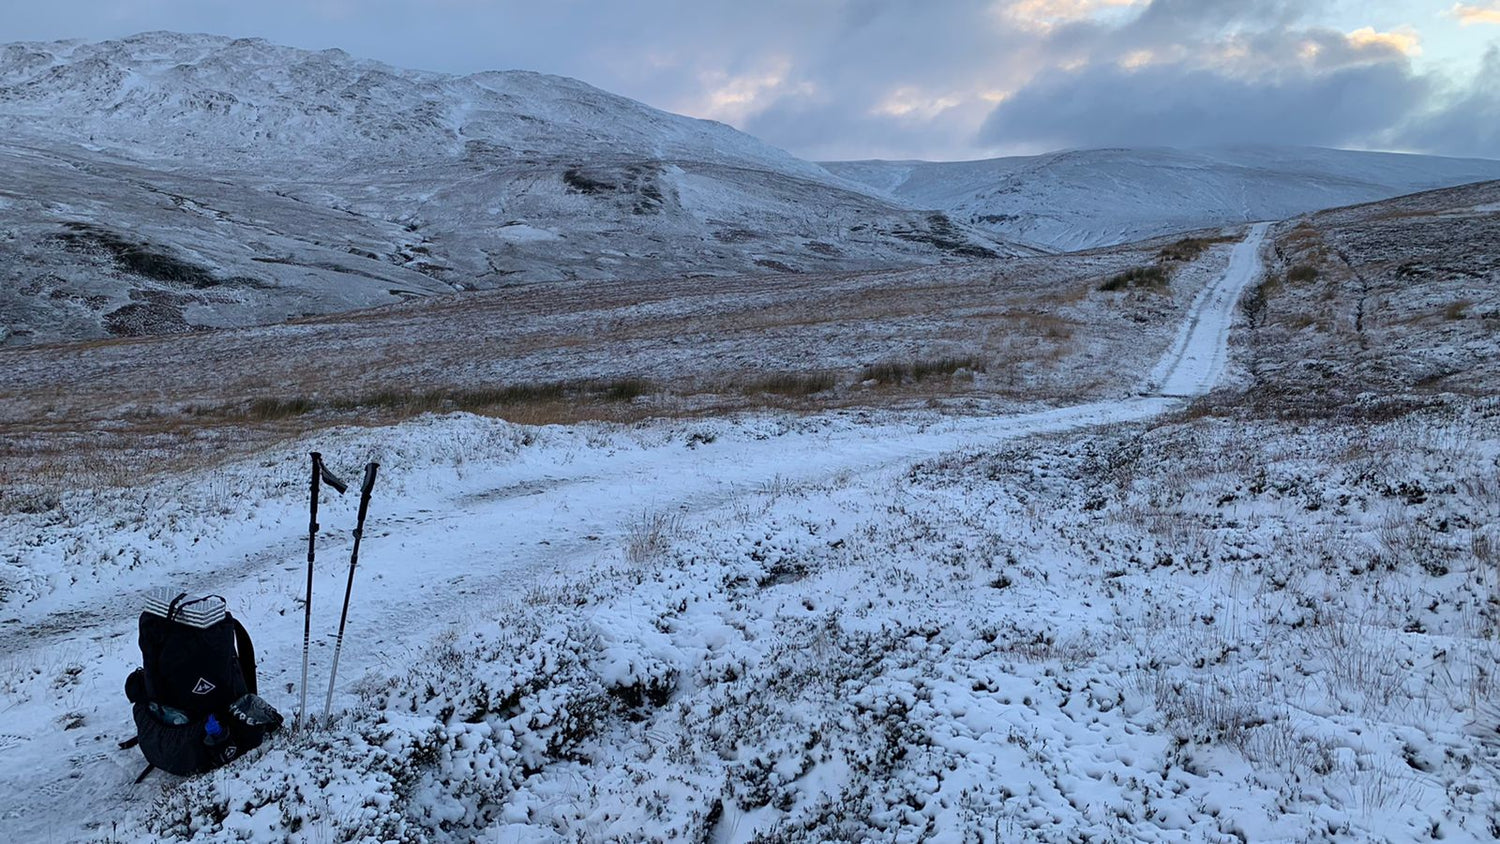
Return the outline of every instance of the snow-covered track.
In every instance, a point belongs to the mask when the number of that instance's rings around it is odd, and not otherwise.
[[[1217,281],[1202,290],[1194,304],[1189,319],[1184,322],[1173,345],[1153,370],[1144,392],[1167,397],[1189,398],[1205,394],[1217,383],[1228,360],[1228,339],[1234,311],[1244,291],[1261,273],[1260,250],[1270,223],[1257,223],[1245,239],[1235,247],[1229,267]]]

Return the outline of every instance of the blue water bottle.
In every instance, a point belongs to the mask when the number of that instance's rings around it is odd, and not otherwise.
[[[227,739],[227,733],[216,719],[216,716],[211,714],[208,718],[205,724],[205,737],[204,741],[207,746],[214,746],[220,744]]]

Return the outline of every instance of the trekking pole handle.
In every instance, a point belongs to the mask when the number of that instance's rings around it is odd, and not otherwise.
[[[318,474],[324,482],[336,489],[340,494],[344,494],[347,490],[347,484],[331,472],[323,462],[321,454],[313,451],[312,456],[314,465]]]
[[[368,501],[374,486],[379,465],[376,461],[366,464],[363,481],[361,486],[362,506],[367,506]]]
[[[377,462],[371,462],[366,465],[363,480],[361,486],[361,498],[358,511],[357,520],[356,537],[362,534],[362,530],[376,478],[379,466]]]

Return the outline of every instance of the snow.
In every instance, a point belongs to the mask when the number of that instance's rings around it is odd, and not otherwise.
[[[518,71],[456,76],[399,69],[332,51],[311,52],[251,39],[145,32],[121,40],[0,45],[0,168],[8,176],[0,209],[0,322],[8,345],[262,325],[464,291],[588,280],[626,280],[648,288],[665,280],[901,268],[993,257],[999,261],[1266,219],[1500,175],[1496,162],[1296,148],[1094,150],[977,162],[805,162],[721,124],[672,115],[566,78]],[[110,240],[190,264],[192,284],[111,256]]]
[[[1269,224],[1263,223],[1253,227],[1249,236],[1234,249],[1230,266],[1218,283],[1205,287],[1194,304],[1191,318],[1184,323],[1173,346],[1152,371],[1148,388],[1170,396],[1195,396],[1207,393],[1218,380],[1227,362],[1229,333],[1233,314],[1246,287],[1259,278],[1262,271],[1258,256]]]
[[[986,419],[866,410],[534,429],[466,415],[427,417],[395,428],[335,430],[208,473],[190,472],[119,493],[79,490],[50,512],[5,516],[0,704],[7,713],[0,823],[17,840],[107,835],[117,840],[600,840],[614,838],[850,840],[1398,840],[1483,837],[1495,817],[1493,745],[1479,734],[1495,639],[1470,632],[1493,585],[1446,549],[1460,537],[1423,528],[1494,509],[1484,490],[1500,448],[1493,399],[1462,412],[1353,427],[1212,417],[1165,423],[1182,399],[1151,395]],[[291,714],[299,659],[306,450],[315,446],[348,475],[367,458],[384,465],[361,555],[333,728],[281,736],[231,767],[178,785],[162,775],[131,787],[140,757],[113,748],[129,727],[119,682],[136,658],[131,595],[163,582],[224,593],[258,639],[264,694]],[[1239,292],[1258,275],[1268,229],[1257,225],[1202,295],[1142,389],[1194,395],[1237,373],[1224,352]],[[322,504],[315,628],[328,635],[335,624],[355,501],[328,494]],[[331,651],[321,636],[314,646],[314,699]],[[1404,559],[1402,542],[1428,546],[1427,563]]]
[[[520,242],[545,241],[557,240],[560,234],[551,230],[515,223],[503,227],[496,233],[502,240]]]
[[[4,606],[0,823],[13,838],[278,840],[282,837],[536,841],[683,836],[735,842],[777,832],[790,838],[1056,840],[1078,835],[1150,840],[1410,837],[1436,826],[1459,838],[1482,831],[1494,779],[1443,759],[1474,752],[1464,685],[1389,673],[1398,662],[1427,677],[1466,677],[1493,654],[1453,631],[1440,657],[1371,622],[1378,603],[1320,570],[1294,571],[1284,549],[1305,537],[1306,496],[1370,495],[1314,461],[1338,434],[1305,429],[1268,452],[1264,486],[1223,504],[1222,465],[1265,435],[1250,422],[1142,433],[1141,423],[1183,406],[1181,399],[1157,394],[987,419],[865,410],[535,429],[467,415],[427,417],[393,428],[336,430],[209,473],[189,472],[118,493],[75,491],[53,512],[5,516]],[[383,463],[361,555],[332,728],[282,736],[228,768],[178,785],[163,775],[132,787],[140,757],[113,748],[130,723],[118,683],[136,659],[133,595],[162,584],[223,593],[257,639],[264,695],[292,714],[300,653],[305,451],[315,446],[348,476],[367,458]],[[1266,226],[1257,226],[1198,300],[1180,336],[1147,380],[1171,394],[1202,394],[1221,377],[1237,293],[1256,277]],[[324,493],[314,628],[330,635],[336,620],[355,499]],[[1147,507],[1173,494],[1203,501],[1218,526],[1205,533],[1179,531]],[[1359,549],[1378,525],[1356,511],[1317,530],[1353,530],[1343,547]],[[1489,446],[1435,472],[1456,477],[1500,453]],[[1414,446],[1395,477],[1452,451]],[[1475,427],[1479,418],[1436,423],[1427,444]],[[314,693],[327,668],[331,642],[314,644]],[[1403,573],[1390,583],[1421,597],[1422,585]],[[1296,617],[1337,620],[1305,628]]]
[[[824,162],[825,169],[916,205],[946,211],[956,221],[978,225],[1012,241],[1054,251],[1090,249],[1188,230],[1268,219],[1282,219],[1317,210],[1374,201],[1425,190],[1500,178],[1500,161],[1310,148],[1238,146],[1201,149],[1119,149],[1083,150],[965,162]]]

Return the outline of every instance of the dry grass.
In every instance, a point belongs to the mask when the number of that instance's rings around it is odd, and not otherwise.
[[[1321,246],[1323,242],[1322,234],[1320,230],[1312,224],[1304,222],[1298,225],[1281,238],[1281,242],[1287,249],[1300,251],[1315,248]]]
[[[1316,280],[1319,275],[1319,271],[1317,267],[1306,263],[1299,263],[1288,270],[1286,276],[1286,281],[1294,283],[1308,283]]]
[[[1272,276],[1245,304],[1251,325],[1246,358],[1258,383],[1252,397],[1281,416],[1361,417],[1401,412],[1423,405],[1422,396],[1460,395],[1487,396],[1500,389],[1500,356],[1491,318],[1500,302],[1481,280],[1494,276],[1500,251],[1500,227],[1494,214],[1475,214],[1465,209],[1500,198],[1500,185],[1489,184],[1402,198],[1389,203],[1323,212],[1276,236],[1274,264],[1285,276]],[[1456,203],[1445,214],[1443,202]]]
[[[244,413],[244,417],[249,420],[259,422],[276,421],[312,412],[316,407],[314,402],[305,398],[284,399],[272,398],[254,399]],[[194,408],[194,412],[204,415],[212,413],[212,409]]]
[[[816,371],[814,372],[786,372],[770,374],[743,384],[740,388],[745,395],[770,394],[789,397],[809,397],[832,390],[838,383],[837,375],[832,372]]]
[[[669,549],[671,544],[682,532],[682,517],[680,513],[646,512],[629,525],[625,533],[624,557],[629,562],[639,566],[656,560]]]
[[[937,377],[949,377],[962,370],[973,372],[986,372],[987,364],[981,359],[973,356],[961,357],[955,356],[912,361],[889,361],[867,366],[861,372],[859,378],[861,382],[872,381],[883,384],[893,384],[914,383]]]
[[[625,378],[606,382],[559,382],[459,389],[411,390],[388,388],[361,395],[345,396],[323,400],[307,397],[254,399],[246,407],[236,404],[215,407],[195,406],[191,412],[197,415],[252,422],[275,421],[297,416],[329,412],[367,416],[373,414],[383,419],[404,419],[427,413],[466,412],[489,415],[505,408],[546,406],[564,402],[581,405],[596,402],[627,402],[661,391],[646,379]]]
[[[472,412],[529,425],[697,416],[772,407],[798,412],[858,406],[898,406],[980,397],[992,402],[1078,401],[1120,391],[1133,376],[1128,364],[1099,373],[1099,358],[1149,368],[1192,290],[1139,307],[1089,296],[1100,276],[1137,266],[1156,255],[1156,247],[898,271],[735,279],[671,279],[649,282],[571,282],[444,297],[267,327],[0,350],[0,456],[7,485],[0,508],[37,507],[50,503],[64,483],[112,486],[149,474],[236,457],[334,425],[387,425],[425,413]]]
[[[1112,276],[1098,286],[1100,291],[1113,292],[1131,289],[1159,289],[1165,287],[1170,281],[1170,274],[1159,264],[1134,268]]]
[[[1162,248],[1158,254],[1158,260],[1172,262],[1188,262],[1196,260],[1211,246],[1218,244],[1235,241],[1232,237],[1191,237],[1182,239]]]

